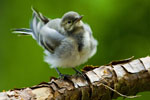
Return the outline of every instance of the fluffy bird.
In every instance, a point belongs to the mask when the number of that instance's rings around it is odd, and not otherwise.
[[[80,65],[84,63],[96,53],[97,49],[97,45],[98,43],[96,39],[94,39],[91,29],[89,25],[84,23],[83,22],[82,20],[83,16],[79,15],[77,12],[71,11],[68,12],[63,15],[62,18],[50,19],[44,16],[39,12],[36,10],[32,8],[33,13],[33,17],[30,25],[30,29],[25,28],[15,29],[14,28],[13,33],[19,33],[22,35],[31,35],[37,42],[40,46],[44,48],[45,58],[44,57],[46,63],[50,64],[51,69],[52,68],[55,68],[60,77],[61,76],[65,75],[58,70],[58,67],[62,67],[63,68],[67,67],[67,68],[71,67],[72,68],[78,73],[80,73],[80,71],[76,70],[75,67]]]

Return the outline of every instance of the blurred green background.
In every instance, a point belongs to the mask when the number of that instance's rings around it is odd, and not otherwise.
[[[150,54],[150,0],[1,0],[0,3],[0,78],[0,91],[5,90],[16,88],[31,86],[39,83],[43,81],[49,81],[50,76],[58,76],[54,69],[49,69],[49,66],[43,60],[43,49],[37,45],[36,41],[29,36],[23,37],[19,37],[16,35],[11,33],[11,28],[16,28],[29,27],[29,23],[32,15],[31,6],[33,6],[45,15],[52,18],[60,17],[66,12],[71,10],[76,11],[80,14],[84,15],[83,21],[88,23],[91,27],[94,35],[99,42],[97,54],[85,64],[91,65],[101,65],[106,64],[113,60],[128,58],[128,57],[135,56],[135,58],[144,57]],[[138,98],[132,100],[148,100],[150,97],[150,92],[139,93],[144,96]],[[62,72],[72,74],[75,72],[71,69],[61,69]],[[83,66],[82,64],[78,69],[82,68]]]

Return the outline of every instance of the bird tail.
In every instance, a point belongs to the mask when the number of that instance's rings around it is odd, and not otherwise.
[[[32,34],[32,30],[30,29],[24,28],[21,28],[17,29],[12,29],[13,33],[22,33],[19,35],[31,35]]]
[[[33,14],[32,19],[30,23],[30,29],[25,28],[15,29],[11,30],[14,32],[12,33],[20,33],[20,35],[31,35],[35,40],[39,41],[39,34],[40,30],[45,23],[47,23],[48,20],[49,22],[49,20],[36,10],[32,8]]]

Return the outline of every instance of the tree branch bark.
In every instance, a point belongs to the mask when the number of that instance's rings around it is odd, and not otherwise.
[[[10,90],[5,92],[1,92],[0,95],[0,100],[110,100],[115,99],[120,96],[126,97],[129,98],[134,98],[134,96],[126,96],[129,95],[135,95],[139,92],[146,91],[150,91],[150,58],[149,56],[147,57],[134,60],[131,58],[119,61],[115,61],[110,63],[111,64],[100,66],[101,67],[93,66],[87,66],[83,68],[83,73],[85,74],[86,78],[86,79],[80,75],[76,75],[58,79],[59,78],[51,78],[50,82],[44,82],[38,85],[26,88]]]

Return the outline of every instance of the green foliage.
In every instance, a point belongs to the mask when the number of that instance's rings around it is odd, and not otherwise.
[[[16,88],[31,86],[39,83],[42,81],[48,81],[50,76],[58,76],[54,69],[49,69],[49,65],[43,62],[43,49],[37,45],[37,44],[32,38],[28,36],[24,37],[19,37],[11,33],[10,29],[15,28],[29,27],[29,21],[32,15],[31,6],[33,6],[45,15],[51,18],[60,17],[66,12],[71,10],[76,11],[80,14],[84,15],[83,21],[88,23],[92,28],[94,36],[98,39],[99,43],[97,54],[93,58],[89,60],[86,64],[100,65],[109,63],[110,61],[120,59],[127,58],[133,56],[137,58],[146,56],[150,54],[150,11],[149,13],[150,5],[150,0],[77,0],[18,0],[1,0],[0,3],[0,38],[0,74],[1,78],[0,87],[0,91],[5,90]],[[143,95],[142,97],[132,100],[146,100],[146,98],[150,98],[149,93],[142,93]],[[75,72],[70,69],[61,69],[62,72],[72,74]]]

